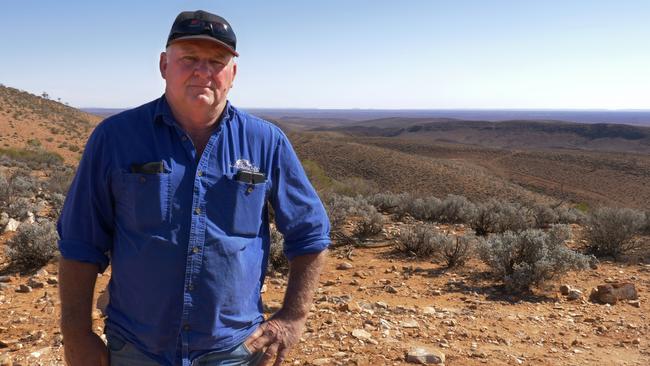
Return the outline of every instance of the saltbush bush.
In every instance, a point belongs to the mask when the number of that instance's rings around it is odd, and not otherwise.
[[[571,235],[569,228],[563,225],[555,225],[547,232],[537,229],[530,229],[517,233],[508,231],[502,234],[496,234],[481,240],[478,249],[480,258],[489,265],[493,273],[502,279],[508,289],[518,291],[528,290],[533,286],[539,285],[546,281],[557,278],[570,270],[586,269],[592,259],[566,247],[564,243]]]
[[[356,238],[361,242],[365,241],[369,238],[378,234],[382,231],[384,220],[383,216],[371,205],[367,205],[364,210],[357,212],[358,220],[353,232]]]
[[[282,234],[278,231],[274,225],[270,225],[270,245],[268,261],[268,267],[269,271],[286,272],[288,269],[289,263],[283,251],[284,243],[284,239]]]
[[[553,224],[558,223],[559,217],[556,211],[550,207],[546,205],[538,204],[534,204],[530,209],[530,213],[535,224],[535,228],[546,228]]]
[[[576,208],[571,208],[563,206],[558,206],[560,207],[555,207],[553,211],[554,211],[558,218],[557,221],[558,224],[583,224],[586,220],[586,216],[583,211]]]
[[[472,256],[474,249],[474,238],[467,236],[456,236],[452,237],[444,235],[438,240],[433,240],[437,242],[440,248],[440,257],[446,262],[447,268],[455,267],[464,265],[467,260]]]
[[[434,240],[435,234],[435,229],[432,224],[425,224],[412,227],[405,227],[401,229],[397,239],[397,250],[423,258],[430,258],[434,256],[438,253],[439,247]]]
[[[616,258],[622,255],[640,247],[643,241],[635,240],[634,236],[643,230],[645,223],[645,216],[643,212],[625,208],[612,208],[604,207],[598,209],[590,214],[587,219],[584,235],[587,242],[587,248],[588,252],[599,257],[610,256]]]
[[[43,219],[33,224],[24,223],[20,225],[16,233],[7,243],[7,254],[11,263],[22,270],[27,271],[40,268],[56,255],[58,251],[57,246],[58,235],[54,223],[48,220]]]
[[[502,233],[508,231],[518,232],[530,228],[529,210],[519,204],[513,203],[503,202],[493,199],[476,206],[475,213],[470,222],[471,227],[475,230],[476,234],[480,236],[484,236],[490,233]]]
[[[476,206],[466,198],[462,196],[452,195],[448,195],[441,203],[435,214],[434,220],[445,223],[470,223],[476,213]]]

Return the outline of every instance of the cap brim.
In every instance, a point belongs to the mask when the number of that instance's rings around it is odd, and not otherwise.
[[[179,37],[175,39],[168,43],[168,45],[170,45],[179,41],[186,40],[194,40],[192,39],[205,40],[210,41],[217,44],[221,46],[237,57],[239,56],[238,52],[231,47],[225,43],[218,40],[208,35],[189,35],[185,36]]]

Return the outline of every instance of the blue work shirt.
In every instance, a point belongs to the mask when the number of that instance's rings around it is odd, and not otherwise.
[[[264,319],[260,292],[264,279],[270,243],[267,202],[273,206],[277,228],[285,237],[284,252],[288,258],[323,251],[329,244],[329,223],[323,205],[309,181],[285,134],[275,125],[236,109],[228,103],[201,156],[186,133],[174,118],[164,96],[145,105],[107,118],[91,134],[66,199],[58,225],[60,253],[67,259],[98,264],[102,272],[111,262],[110,303],[107,309],[107,325],[145,354],[163,365],[188,365],[191,360],[206,352],[227,350],[243,342]],[[265,174],[259,183],[242,182],[239,172]]]

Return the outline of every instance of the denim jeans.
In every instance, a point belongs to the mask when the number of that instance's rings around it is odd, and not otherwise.
[[[243,343],[238,346],[230,350],[222,352],[211,352],[203,355],[193,361],[191,366],[253,366],[258,364],[262,357],[262,352],[251,353]],[[160,366],[158,363],[152,360],[142,353],[133,345],[124,341],[116,335],[108,331],[106,335],[108,342],[108,346],[111,366]]]

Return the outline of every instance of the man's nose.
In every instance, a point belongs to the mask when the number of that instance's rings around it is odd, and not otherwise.
[[[204,77],[206,78],[211,76],[214,71],[213,68],[207,60],[202,60],[198,62],[197,62],[195,66],[194,72],[199,76]]]

